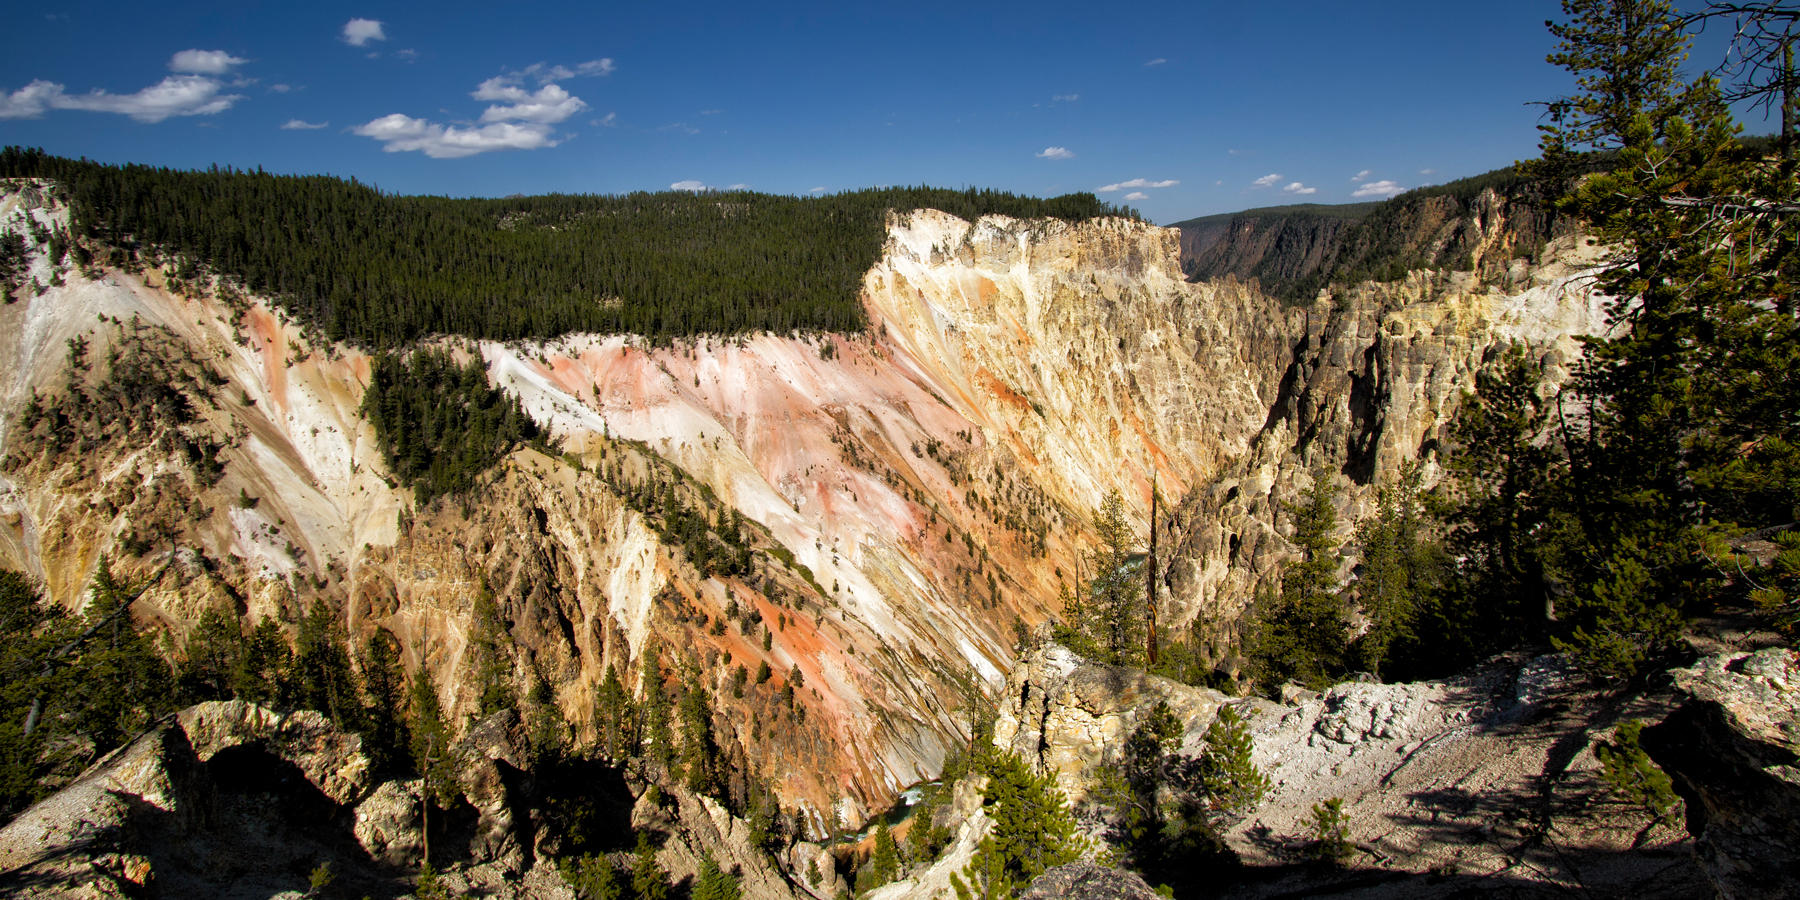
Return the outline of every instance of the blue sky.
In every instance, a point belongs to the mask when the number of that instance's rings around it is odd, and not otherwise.
[[[1086,189],[1137,208],[1157,222],[1269,204],[1353,201],[1492,169],[1535,154],[1537,101],[1569,91],[1569,77],[1542,61],[1553,43],[1542,23],[1559,12],[1555,0],[1389,2],[957,3],[357,3],[121,4],[74,1],[52,13],[16,11],[0,71],[0,142],[107,161],[190,167],[218,165],[353,177],[393,192],[461,195],[652,190],[701,185],[798,194],[889,184],[975,185],[1045,195]]]

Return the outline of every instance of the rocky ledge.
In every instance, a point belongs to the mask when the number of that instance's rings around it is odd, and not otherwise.
[[[1724,897],[1800,897],[1800,780],[1800,657],[1792,650],[1773,648],[1751,653],[1727,653],[1708,657],[1690,667],[1672,672],[1677,690],[1687,698],[1663,723],[1644,732],[1642,742],[1648,753],[1670,776],[1686,804],[1688,832],[1694,834],[1701,865]]]

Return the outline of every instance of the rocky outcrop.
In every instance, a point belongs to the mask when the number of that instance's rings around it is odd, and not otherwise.
[[[493,863],[512,873],[520,872],[528,866],[526,850],[530,842],[522,837],[518,811],[526,806],[517,786],[530,766],[513,739],[519,725],[517,715],[512,709],[503,709],[473,725],[451,750],[459,785],[466,801],[476,812],[475,836],[469,849],[476,859]]]
[[[1686,701],[1662,723],[1644,731],[1641,742],[1654,761],[1670,775],[1686,804],[1688,830],[1696,836],[1697,853],[1712,883],[1723,897],[1800,897],[1800,773],[1800,656],[1788,649],[1774,648],[1755,652],[1714,655],[1673,673],[1675,685]]]
[[[1047,870],[1030,884],[1020,896],[1020,900],[1158,900],[1162,896],[1154,890],[1136,873],[1086,862],[1077,862]]]
[[[306,713],[286,718],[251,704],[212,704],[192,708],[167,720],[95,764],[74,783],[27,810],[0,830],[0,894],[37,897],[198,896],[261,898],[306,890],[311,869],[328,860],[344,890],[391,896],[397,873],[369,859],[352,831],[353,813],[338,800],[361,795],[348,786],[367,783],[367,759],[357,754],[353,740]]]
[[[221,750],[252,746],[297,767],[308,780],[336,803],[355,806],[371,791],[373,781],[369,758],[363,754],[360,736],[336,729],[322,713],[306,710],[284,713],[241,700],[201,703],[177,713],[177,721],[198,760],[209,763]]]
[[[164,727],[152,731],[106,757],[70,785],[16,817],[0,831],[0,895],[69,898],[125,897],[150,889],[159,879],[152,852],[135,838],[149,828],[182,837],[203,821],[206,800],[196,759],[181,730]]]
[[[1057,643],[1043,643],[1028,651],[1011,677],[994,725],[994,745],[1020,756],[1040,772],[1053,773],[1066,798],[1075,803],[1087,797],[1101,766],[1118,762],[1128,736],[1158,703],[1167,703],[1186,733],[1203,734],[1227,696],[1216,691],[1191,687],[1134,669],[1089,663]]]
[[[398,868],[415,869],[423,857],[423,833],[421,825],[421,808],[423,781],[419,779],[383,781],[371,795],[356,807],[353,833],[359,845],[377,862]]]
[[[674,787],[662,796],[665,805],[657,806],[641,800],[632,815],[633,826],[667,834],[656,857],[676,883],[697,878],[707,857],[724,871],[736,873],[744,900],[797,900],[804,890],[814,896],[833,897],[848,887],[837,875],[826,854],[811,857],[822,874],[821,882],[797,888],[789,879],[804,884],[805,866],[785,874],[774,865],[773,857],[751,843],[748,824],[732,815],[714,799]],[[809,856],[803,849],[795,859]]]

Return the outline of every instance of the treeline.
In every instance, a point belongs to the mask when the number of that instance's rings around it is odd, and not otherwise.
[[[412,489],[421,505],[440,495],[461,492],[473,486],[477,478],[520,443],[540,437],[538,428],[516,398],[490,386],[480,358],[459,366],[447,350],[429,349],[409,354],[386,352],[374,356],[370,381],[360,412],[374,427],[388,469]]]
[[[128,267],[173,254],[194,259],[278,301],[332,338],[380,348],[398,346],[428,335],[448,333],[502,340],[549,337],[574,331],[635,333],[657,338],[756,331],[856,331],[865,324],[858,298],[863,273],[880,257],[887,211],[932,207],[970,220],[988,213],[1074,221],[1136,214],[1085,193],[1042,199],[989,190],[913,187],[864,190],[819,197],[794,197],[744,191],[700,194],[675,192],[478,199],[391,195],[351,180],[322,176],[287,176],[223,168],[189,171],[58,158],[34,149],[9,147],[0,152],[0,177],[54,178],[72,205],[75,234],[102,249],[109,264]]]

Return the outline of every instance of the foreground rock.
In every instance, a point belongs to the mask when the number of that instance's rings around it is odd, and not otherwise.
[[[1160,900],[1161,896],[1148,886],[1141,877],[1131,872],[1087,862],[1077,862],[1051,869],[1039,876],[1020,897],[1020,900]]]
[[[1268,796],[1223,835],[1244,868],[1236,884],[1220,885],[1221,893],[1247,897],[1301,895],[1433,897],[1496,890],[1526,897],[1586,890],[1641,897],[1686,897],[1710,893],[1685,832],[1613,797],[1606,791],[1592,746],[1624,718],[1660,719],[1674,700],[1667,696],[1609,699],[1584,686],[1558,656],[1493,664],[1463,678],[1408,684],[1345,683],[1321,693],[1295,692],[1286,705],[1256,700],[1231,701],[1251,723],[1255,762],[1273,783]],[[1217,692],[1084,661],[1052,645],[1028,653],[1000,709],[995,741],[1056,776],[1071,797],[1086,797],[1105,766],[1116,763],[1127,734],[1156,701],[1167,702],[1185,726],[1180,752],[1194,757],[1203,751],[1205,729],[1225,697]],[[1354,852],[1340,867],[1320,868],[1311,861],[1313,807],[1333,797],[1341,799]],[[1096,807],[1077,803],[1085,829],[1097,835]]]
[[[1717,654],[1673,673],[1676,688],[1687,700],[1661,724],[1645,731],[1642,745],[1669,774],[1687,805],[1688,830],[1696,835],[1699,860],[1720,894],[1726,897],[1800,897],[1800,749],[1800,659],[1794,651],[1776,648],[1757,652]]]
[[[423,785],[419,779],[378,780],[357,736],[341,732],[315,711],[283,713],[241,701],[204,703],[182,711],[103,759],[70,785],[0,828],[0,895],[78,899],[133,896],[245,898],[300,897],[318,866],[329,865],[336,895],[390,898],[409,894],[425,848],[420,814]],[[794,900],[800,894],[770,856],[752,844],[748,826],[711,798],[668,787],[658,805],[616,769],[594,770],[564,783],[531,785],[541,777],[521,750],[515,713],[507,709],[473,725],[453,747],[460,797],[432,826],[432,856],[452,892],[492,898],[575,898],[557,869],[569,838],[545,807],[545,790],[587,805],[580,813],[587,839],[623,867],[634,829],[654,835],[660,862],[676,884],[696,878],[706,856],[740,876],[744,900]],[[827,899],[845,889],[821,848],[798,844],[787,855],[833,872],[810,892]]]
[[[343,774],[367,771],[368,762],[351,739],[316,720],[316,713],[284,717],[248,704],[203,704],[167,721],[96,763],[73,784],[26,811],[0,831],[0,896],[83,898],[134,896],[261,898],[306,891],[312,869],[328,861],[343,891],[390,897],[401,887],[393,872],[371,860],[354,836],[352,808],[326,791],[329,786],[346,802],[358,798],[349,785],[367,782]]]

